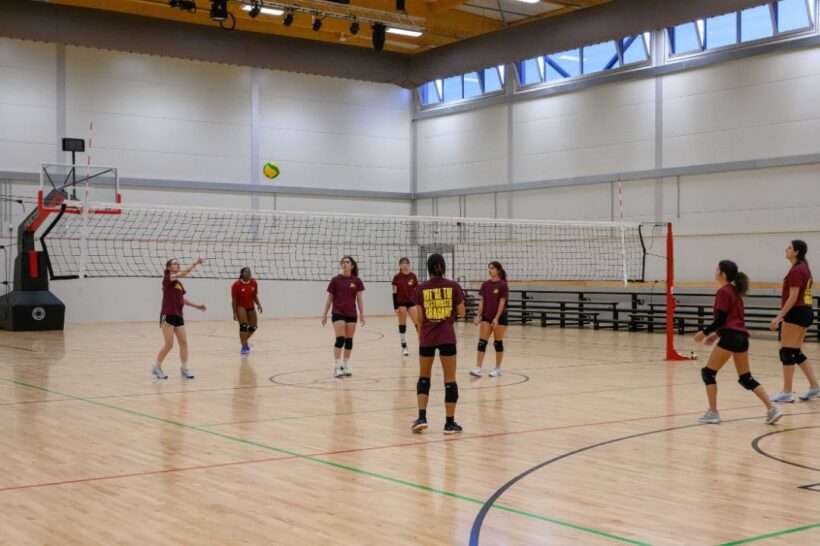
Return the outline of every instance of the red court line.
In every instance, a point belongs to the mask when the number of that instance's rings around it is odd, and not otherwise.
[[[451,437],[434,440],[413,442],[311,453],[303,455],[295,455],[194,466],[96,477],[29,484],[0,488],[0,493],[14,491],[64,485],[79,484],[128,478],[158,475],[197,470],[205,470],[217,468],[300,459],[308,457],[320,457],[416,446],[506,436],[589,427],[685,416],[698,414],[702,411],[696,411],[654,416],[650,416],[557,426],[523,430]],[[730,408],[723,411],[729,411],[753,408],[759,405]]]
[[[262,459],[238,461],[223,463],[166,469],[133,473],[113,475],[60,481],[38,483],[0,488],[0,493],[4,492],[46,487],[94,482],[136,477],[166,474],[196,470],[203,470],[216,468],[268,462],[299,458],[299,456],[283,456]]]

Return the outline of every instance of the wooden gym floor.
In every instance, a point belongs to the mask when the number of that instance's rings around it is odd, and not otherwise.
[[[165,362],[170,380],[154,384],[148,372],[161,338],[156,323],[73,325],[62,333],[0,333],[0,545],[421,545],[660,545],[820,544],[820,402],[789,404],[779,425],[766,427],[758,400],[738,386],[731,364],[718,376],[723,425],[702,427],[695,422],[706,407],[698,363],[667,364],[662,361],[662,335],[510,327],[504,378],[470,379],[477,328],[461,324],[458,419],[466,431],[459,437],[443,437],[442,381],[436,374],[429,412],[431,429],[417,436],[408,431],[415,414],[416,358],[400,358],[394,318],[373,318],[356,338],[353,379],[332,380],[331,333],[315,320],[263,320],[250,358],[239,357],[233,322],[189,323],[194,381],[179,378],[176,352]],[[776,342],[758,337],[752,344],[752,371],[771,393],[780,389]],[[815,363],[819,350],[811,343],[805,351]],[[680,349],[692,349],[688,340],[679,340]]]

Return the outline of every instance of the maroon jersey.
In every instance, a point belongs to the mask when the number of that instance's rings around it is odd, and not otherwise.
[[[782,291],[782,304],[785,304],[789,296],[790,288],[795,287],[799,289],[798,297],[794,307],[812,307],[813,303],[813,298],[812,289],[813,281],[810,269],[805,262],[800,262],[793,265],[786,277],[784,279]]]
[[[165,273],[162,286],[163,294],[161,314],[165,316],[173,315],[174,316],[182,316],[183,314],[185,289],[179,280],[172,280],[169,273]]]
[[[717,291],[714,305],[715,319],[719,311],[727,312],[727,317],[726,321],[718,330],[718,335],[722,335],[725,330],[730,330],[740,332],[748,335],[749,333],[745,325],[745,311],[743,299],[737,293],[733,285],[727,283]]]
[[[327,292],[333,296],[333,306],[332,313],[344,316],[351,317],[357,316],[356,301],[357,294],[365,290],[364,284],[358,277],[352,276],[346,277],[340,274],[333,278],[330,282],[327,288]]]
[[[412,302],[421,308],[420,347],[433,347],[441,345],[456,344],[454,325],[457,307],[464,302],[464,294],[459,284],[449,279],[439,278],[433,278],[417,286]]]
[[[238,306],[253,310],[258,290],[257,282],[252,279],[246,283],[240,279],[235,282],[232,287],[232,299],[237,302]]]
[[[483,300],[483,306],[481,319],[486,322],[492,322],[495,318],[499,308],[501,298],[508,302],[509,292],[507,281],[501,280],[496,281],[488,280],[482,284],[479,293]]]
[[[413,302],[413,297],[418,283],[416,275],[413,273],[404,274],[400,272],[395,275],[392,281],[392,285],[396,288],[397,304],[408,304]]]

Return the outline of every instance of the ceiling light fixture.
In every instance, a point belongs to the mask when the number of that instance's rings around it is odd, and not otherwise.
[[[387,27],[386,32],[391,34],[410,37],[417,38],[422,36],[424,32],[414,30],[410,30],[401,28],[393,27]]]

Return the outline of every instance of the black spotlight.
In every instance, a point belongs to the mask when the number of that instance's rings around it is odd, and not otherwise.
[[[194,0],[170,0],[169,4],[171,8],[175,8],[192,13],[196,13],[196,4]]]
[[[292,11],[287,11],[284,17],[283,22],[284,26],[287,27],[291,26],[294,20],[294,15]]]
[[[252,7],[249,11],[248,13],[251,18],[255,18],[260,14],[261,10],[261,2],[257,1],[254,1]]]
[[[380,52],[384,49],[386,34],[386,26],[381,23],[374,23],[371,28],[372,28],[372,39],[373,49],[378,52]]]
[[[313,31],[317,32],[321,29],[322,25],[322,19],[316,16],[314,16],[312,27]]]
[[[228,15],[227,0],[212,0],[211,4],[210,13],[210,17],[213,21],[222,22],[226,21],[228,19]]]
[[[405,11],[405,0],[396,0],[396,10],[401,11]]]
[[[360,25],[358,21],[354,20],[351,24],[349,29],[351,35],[357,35],[360,29]]]

